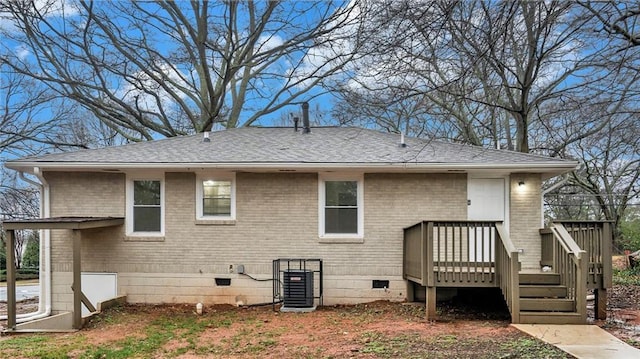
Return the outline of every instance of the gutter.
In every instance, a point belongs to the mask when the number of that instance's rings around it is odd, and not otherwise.
[[[124,162],[46,162],[33,161],[25,162],[17,161],[15,162],[6,162],[5,167],[19,171],[29,172],[31,168],[39,167],[54,171],[102,171],[112,173],[121,173],[131,170],[155,169],[159,170],[174,169],[190,170],[209,169],[232,170],[276,171],[280,170],[311,171],[344,170],[386,172],[459,171],[480,170],[497,170],[525,172],[552,172],[561,173],[574,170],[578,162],[570,161],[555,162],[493,163],[444,162],[373,162],[369,163],[355,162],[186,162],[182,163],[172,162],[148,162],[144,163]]]
[[[40,281],[38,311],[16,315],[16,322],[21,323],[51,316],[52,304],[51,299],[52,295],[51,290],[51,253],[50,230],[42,230],[40,233],[40,274],[39,272]],[[19,174],[20,179],[40,189],[41,196],[40,199],[40,218],[46,218],[50,216],[50,207],[49,209],[50,197],[49,185],[45,180],[39,167],[33,167],[33,174],[38,178],[39,182],[34,181],[24,176],[24,172],[20,171]],[[8,316],[2,315],[0,320],[6,320]]]

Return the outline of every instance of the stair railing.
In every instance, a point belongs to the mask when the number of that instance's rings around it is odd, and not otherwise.
[[[502,292],[512,316],[512,323],[516,324],[520,322],[520,314],[519,273],[520,266],[519,263],[519,252],[506,232],[502,223],[496,223],[495,228],[496,228],[498,240],[496,240],[495,251],[496,280]]]
[[[580,314],[582,319],[586,321],[587,269],[588,259],[585,251],[580,248],[562,224],[557,223],[553,223],[548,227],[553,236],[553,268],[556,273],[560,274],[561,284],[567,287],[567,291],[568,299],[573,300],[575,306],[574,311]]]
[[[612,285],[612,266],[611,262],[612,240],[612,228],[611,223],[604,221],[555,221],[563,226],[578,245],[579,247],[587,252],[588,263],[587,288],[610,288]]]

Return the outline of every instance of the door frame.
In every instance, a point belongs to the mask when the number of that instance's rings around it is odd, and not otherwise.
[[[509,233],[509,213],[510,191],[510,180],[509,176],[500,176],[483,174],[473,175],[469,174],[467,178],[467,201],[470,200],[470,191],[472,180],[501,180],[503,188],[503,211],[502,215],[503,219],[503,223],[506,233]],[[493,243],[494,239],[490,239],[493,244],[488,245],[491,250],[488,254],[491,261],[495,260],[495,243]],[[474,256],[475,260],[477,260],[478,253],[474,245],[473,255],[471,252],[471,243],[469,243],[469,256]],[[469,207],[471,204],[467,202],[467,220],[473,221],[474,219],[469,219]],[[488,249],[487,248],[481,249],[481,253],[485,253]],[[471,242],[471,237],[469,239]]]
[[[503,190],[504,204],[503,203],[504,209],[503,226],[506,233],[509,233],[510,207],[510,175],[493,175],[484,173],[480,174],[475,174],[469,173],[467,176],[467,200],[469,200],[470,181],[476,179],[502,179],[504,186]],[[468,209],[469,205],[467,205],[467,220],[469,220],[469,213]]]

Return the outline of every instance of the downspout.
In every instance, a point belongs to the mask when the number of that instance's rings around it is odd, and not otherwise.
[[[556,183],[550,187],[542,191],[541,198],[541,202],[540,206],[541,210],[541,227],[544,228],[544,196],[548,193],[562,186],[569,180],[569,176],[565,174],[562,180]]]
[[[40,282],[38,310],[35,312],[16,315],[16,321],[20,323],[47,317],[51,314],[52,303],[51,302],[51,273],[50,269],[51,263],[50,248],[50,230],[42,230],[40,234]],[[40,218],[46,218],[50,216],[50,207],[49,209],[50,197],[49,186],[42,174],[39,167],[34,167],[34,174],[40,182],[37,182],[25,177],[23,172],[19,172],[20,179],[36,187],[40,188],[41,195],[40,200]],[[6,316],[1,316],[0,319],[6,319]]]

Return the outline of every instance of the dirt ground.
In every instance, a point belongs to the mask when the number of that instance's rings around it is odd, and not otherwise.
[[[327,306],[310,313],[279,313],[270,307],[238,308],[227,305],[207,306],[201,318],[195,315],[193,305],[128,305],[112,309],[95,318],[80,332],[69,334],[53,334],[55,339],[36,343],[51,357],[58,357],[48,345],[70,348],[81,337],[82,347],[60,352],[61,357],[79,358],[90,357],[182,358],[350,358],[550,358],[567,359],[573,357],[549,345],[536,341],[509,325],[508,313],[494,307],[462,306],[453,302],[444,303],[439,307],[440,317],[437,321],[424,321],[424,307],[418,304],[381,301],[352,306]],[[149,337],[161,336],[170,331],[168,340],[159,344],[159,349],[123,356],[115,354],[124,343],[140,350],[147,345]],[[39,357],[39,353],[24,347],[20,348],[6,347],[0,358],[26,358]],[[130,341],[133,336],[143,344],[137,345]],[[96,352],[86,348],[98,348]],[[192,318],[198,318],[195,325]]]
[[[377,302],[355,306],[323,307],[312,313],[300,314],[274,312],[270,306],[257,308],[237,308],[230,306],[213,306],[205,308],[205,315],[234,317],[234,324],[224,328],[212,327],[202,332],[200,339],[212,345],[221,345],[226,341],[232,341],[239,329],[233,330],[236,323],[250,321],[259,323],[257,333],[277,333],[279,345],[269,348],[269,357],[297,357],[307,352],[310,357],[321,351],[323,357],[372,357],[370,350],[377,345],[381,335],[389,336],[410,335],[416,338],[445,338],[451,338],[457,342],[479,338],[492,338],[487,341],[475,341],[471,348],[460,348],[459,358],[473,357],[474,351],[491,351],[491,345],[519,339],[523,334],[509,326],[509,314],[503,305],[494,306],[495,300],[484,303],[469,300],[460,302],[455,300],[438,304],[438,321],[424,321],[424,308],[420,304]],[[97,346],[101,344],[124,339],[132,333],[142,332],[145,327],[159,318],[193,314],[193,305],[166,305],[160,306],[128,305],[115,310],[122,314],[117,321],[96,318],[82,332],[89,344]],[[635,347],[640,348],[640,286],[623,286],[617,285],[608,291],[608,317],[606,321],[594,321],[592,309],[590,321]],[[37,299],[18,302],[19,313],[37,310]],[[430,350],[424,345],[443,345],[442,341],[428,342],[410,338],[407,345],[419,345],[421,350]],[[179,340],[172,340],[163,345],[167,353],[178,350],[186,344]],[[244,357],[247,352],[240,351],[228,354],[232,357]],[[0,314],[6,314],[6,303],[0,303]],[[188,351],[179,358],[191,358]],[[614,266],[622,266],[622,262],[615,262]],[[0,321],[0,326],[6,325],[6,321]],[[474,298],[460,295],[459,298]],[[305,352],[298,352],[303,347]]]
[[[607,320],[594,320],[592,302],[588,303],[590,322],[603,328],[612,334],[637,348],[640,348],[640,286],[626,285],[615,285],[607,291]],[[623,269],[627,268],[627,263],[624,256],[615,256],[613,259],[613,268],[619,269]]]

